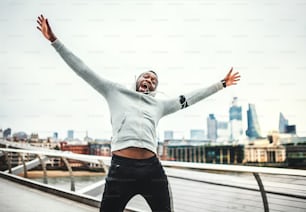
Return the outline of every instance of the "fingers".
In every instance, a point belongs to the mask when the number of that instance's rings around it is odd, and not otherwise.
[[[239,72],[236,72],[232,74],[233,68],[234,67],[232,67],[229,72],[228,75],[228,77],[235,78],[233,79],[238,79],[239,80],[241,76],[240,76]]]
[[[39,15],[41,16],[38,16],[37,22],[40,26],[45,22],[43,21],[47,21],[46,20],[43,15]]]
[[[42,26],[42,24],[38,19],[37,22],[39,25],[40,26]]]
[[[232,70],[233,72],[233,68],[232,66],[229,72],[228,71],[227,77],[231,76]]]
[[[40,32],[44,21],[44,19],[42,15],[40,16],[38,16],[38,18],[36,22],[37,22],[40,28]]]
[[[44,27],[45,22],[46,20],[42,14],[39,16],[38,16],[36,21],[38,25],[36,28],[40,31],[42,32],[42,30]]]
[[[46,23],[48,28],[51,29],[50,25],[49,24],[48,19],[46,19]]]
[[[37,26],[37,29],[41,31],[42,31],[43,28],[47,26],[49,29],[50,27],[48,21],[42,14],[41,15],[37,17],[37,21],[36,21],[39,26]]]
[[[45,19],[43,15],[41,14],[42,15],[38,16],[38,18],[41,22]]]
[[[236,72],[233,76],[236,81],[239,81],[241,77],[239,73],[240,72]]]

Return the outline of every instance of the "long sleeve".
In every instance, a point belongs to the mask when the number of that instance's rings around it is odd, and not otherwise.
[[[217,82],[217,83],[205,88],[198,89],[188,93],[180,95],[179,97],[167,100],[163,100],[162,105],[163,103],[163,112],[162,116],[169,115],[167,114],[173,113],[181,109],[183,109],[200,101],[208,97],[222,89],[223,89],[223,86],[221,82]]]
[[[105,97],[107,97],[109,91],[111,91],[114,84],[114,83],[110,81],[100,77],[95,73],[80,59],[76,56],[68,49],[63,45],[59,39],[57,39],[51,44],[56,50],[63,59],[72,69],[77,74],[82,78],[94,88],[101,94]]]

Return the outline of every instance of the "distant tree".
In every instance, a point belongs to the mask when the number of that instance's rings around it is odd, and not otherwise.
[[[60,150],[60,149],[58,145],[57,144],[54,148],[54,150]]]

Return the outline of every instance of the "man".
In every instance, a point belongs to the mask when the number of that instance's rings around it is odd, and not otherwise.
[[[236,84],[240,79],[239,72],[232,74],[233,67],[228,73],[224,79],[206,88],[202,88],[197,90],[172,99],[162,100],[153,98],[158,85],[158,75],[153,71],[148,71],[143,73],[137,78],[135,90],[130,90],[118,84],[98,76],[77,57],[62,44],[52,31],[47,19],[41,14],[37,19],[38,26],[37,28],[41,31],[45,38],[49,40],[66,63],[82,78],[100,93],[107,101],[111,115],[111,120],[113,132],[111,147],[113,156],[110,168],[108,174],[101,204],[100,211],[109,212],[123,211],[126,205],[131,198],[137,194],[142,195],[146,200],[153,211],[173,211],[167,177],[156,155],[157,146],[156,137],[156,128],[160,119],[165,116],[187,107],[207,97],[228,86]]]

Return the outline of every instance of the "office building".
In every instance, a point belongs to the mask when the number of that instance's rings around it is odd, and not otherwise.
[[[286,133],[286,128],[288,125],[288,121],[280,111],[279,122],[279,133]]]
[[[218,126],[218,123],[214,115],[215,114],[209,114],[208,118],[207,119],[207,138],[210,139],[210,140],[215,142],[217,140],[218,136],[217,130]]]
[[[229,114],[230,132],[230,140],[232,141],[236,141],[240,139],[243,133],[242,126],[242,107],[240,106],[238,106],[238,98],[236,97],[234,97],[232,103],[232,104],[229,110]]]
[[[225,121],[218,121],[217,124],[218,125],[217,128],[217,142],[227,143],[229,140],[230,136],[229,127],[229,123]]]
[[[254,104],[249,104],[249,107],[247,111],[247,121],[248,127],[246,131],[246,135],[251,139],[261,138],[261,132],[260,128],[256,111],[255,106]]]
[[[68,130],[67,133],[67,140],[73,140],[74,138],[74,131],[72,130]]]
[[[205,139],[205,134],[204,130],[200,129],[191,129],[190,132],[190,139],[193,140],[201,140]]]
[[[3,133],[3,138],[5,139],[11,136],[11,132],[12,132],[11,128],[8,128],[4,130]]]
[[[287,125],[285,131],[285,133],[292,134],[296,135],[296,125]]]
[[[54,132],[53,135],[53,140],[58,140],[58,132]]]

